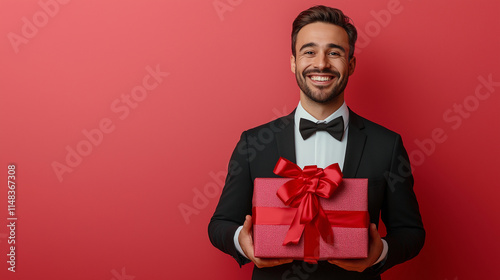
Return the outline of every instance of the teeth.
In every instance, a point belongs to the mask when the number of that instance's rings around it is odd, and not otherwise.
[[[328,76],[311,76],[311,80],[318,81],[327,81],[332,79],[332,77]]]

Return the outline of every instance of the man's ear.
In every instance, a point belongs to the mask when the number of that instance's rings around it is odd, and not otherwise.
[[[349,59],[349,76],[351,76],[354,72],[356,65],[356,58],[354,55],[353,57]]]
[[[290,58],[291,69],[292,73],[296,74],[295,73],[296,69],[295,58],[293,54],[292,54]]]

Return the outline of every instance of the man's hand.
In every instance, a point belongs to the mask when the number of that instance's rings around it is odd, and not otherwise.
[[[375,224],[371,222],[370,227],[370,231],[369,250],[368,257],[364,259],[356,259],[334,260],[329,260],[329,262],[338,266],[346,270],[362,272],[367,268],[373,265],[377,260],[380,256],[383,250],[383,245],[382,241]]]
[[[254,247],[252,235],[252,217],[248,214],[238,237],[238,240],[242,249],[245,254],[258,268],[269,267],[275,266],[287,263],[291,263],[294,259],[285,259],[263,258],[258,258],[254,256]]]

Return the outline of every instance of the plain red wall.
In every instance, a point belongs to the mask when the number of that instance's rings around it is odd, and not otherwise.
[[[496,279],[499,275],[496,266],[500,244],[498,240],[500,207],[497,175],[499,166],[500,45],[499,2],[495,1],[366,0],[362,1],[250,1],[238,0],[174,1],[58,1],[52,0],[30,1],[2,0],[0,6],[0,134],[0,279],[126,279],[125,274],[140,279],[249,279],[252,267],[248,265],[240,269],[233,259],[211,246],[207,234],[207,224],[217,203],[220,186],[230,155],[242,131],[290,112],[298,103],[298,88],[289,67],[291,22],[300,11],[318,3],[336,6],[352,17],[361,34],[358,45],[356,71],[346,90],[348,105],[356,112],[401,134],[414,166],[415,188],[427,232],[426,245],[418,257],[385,273],[383,279]],[[10,162],[17,165],[16,273],[7,272],[7,166]],[[67,147],[88,153],[59,179],[53,169],[54,162],[66,165]],[[148,66],[170,74],[160,77],[156,86],[141,96],[139,91],[144,79],[150,85],[158,81],[148,79]],[[84,130],[95,132],[103,121],[106,132],[86,151]],[[125,116],[123,96],[129,96],[133,92],[142,98]],[[184,219],[178,207],[196,207],[198,212]],[[481,80],[493,80],[493,86],[479,88]],[[434,133],[441,133],[439,143],[431,139]],[[202,199],[200,193],[208,192],[209,197]]]

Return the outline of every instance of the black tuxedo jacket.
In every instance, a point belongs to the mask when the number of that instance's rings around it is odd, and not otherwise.
[[[418,254],[424,243],[425,234],[416,197],[413,190],[413,178],[410,171],[408,156],[399,135],[350,111],[348,137],[343,173],[345,178],[369,178],[368,194],[370,221],[378,225],[380,214],[387,229],[387,235],[383,238],[387,241],[389,249],[386,260],[360,273],[348,271],[324,261],[320,261],[317,265],[309,265],[300,261],[269,268],[254,268],[252,279],[380,279],[380,274],[389,268],[412,258]],[[209,236],[213,246],[234,257],[241,266],[249,261],[237,252],[233,240],[236,229],[243,224],[246,215],[252,215],[253,180],[258,177],[279,177],[272,172],[280,156],[296,163],[294,133],[294,111],[291,114],[255,128],[243,132],[230,160],[225,184],[219,202],[208,227]]]

